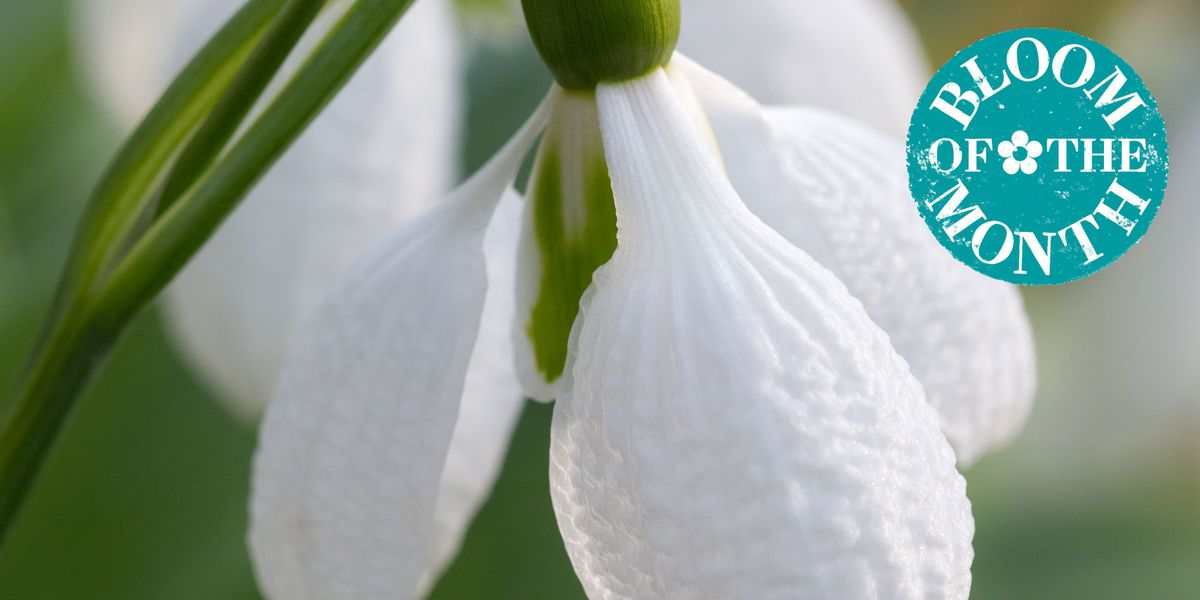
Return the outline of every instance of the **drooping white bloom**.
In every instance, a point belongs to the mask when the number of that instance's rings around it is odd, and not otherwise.
[[[643,80],[598,88],[597,97],[622,238],[612,260],[598,272],[575,330],[566,392],[557,404],[552,439],[552,492],[567,548],[590,598],[967,598],[973,527],[961,477],[918,383],[859,304],[833,275],[749,213],[723,174],[662,72]]]
[[[837,111],[894,136],[904,136],[911,114],[929,75],[928,64],[911,24],[893,0],[758,0],[738,3],[734,10],[726,0],[682,0],[683,22],[680,50],[730,80],[762,102],[773,105],[799,104]]]
[[[908,190],[901,146],[857,124],[822,111],[795,107],[763,108],[744,93],[689,61],[677,59],[678,66],[687,72],[713,124],[731,180],[754,213],[841,278],[909,364],[941,418],[943,431],[954,445],[961,465],[969,465],[986,453],[1006,445],[1024,426],[1034,394],[1035,368],[1032,334],[1016,287],[980,275],[953,259],[927,231]]]
[[[908,193],[900,146],[855,123],[820,110],[796,107],[764,108],[736,87],[682,57],[671,70],[676,79],[694,84],[682,90],[690,112],[707,114],[731,180],[754,214],[839,276],[882,328],[924,386],[962,465],[969,465],[984,454],[1007,444],[1024,426],[1033,396],[1035,373],[1032,336],[1016,287],[989,279],[956,262],[930,235]],[[550,401],[564,391],[559,369],[533,368],[555,355],[536,326],[565,312],[538,310],[556,299],[528,299],[537,294],[547,295],[548,281],[541,281],[548,266],[570,260],[571,245],[539,249],[537,220],[528,218],[520,270],[525,270],[518,317],[518,363],[527,395]],[[586,203],[585,182],[559,177],[564,231],[595,229],[609,216]],[[587,165],[601,144],[574,130],[565,144],[579,146],[562,152]],[[542,195],[537,169],[529,211],[537,210]],[[575,278],[578,265],[557,266],[561,278]]]
[[[487,297],[512,291],[501,287],[490,290],[484,239],[492,214],[545,121],[545,111],[540,109],[520,133],[483,169],[434,210],[403,225],[346,276],[299,340],[264,422],[255,471],[251,544],[261,585],[272,599],[412,597],[434,546],[431,537],[440,481],[453,461],[446,459],[463,395],[486,382],[469,383],[467,371],[473,355],[481,354],[482,335],[494,322],[481,327],[481,314],[490,317]],[[493,229],[492,238],[508,236]]]
[[[267,403],[294,335],[343,271],[364,251],[401,223],[429,208],[449,188],[457,163],[459,99],[463,85],[452,16],[445,1],[419,1],[335,99],[265,177],[176,280],[167,295],[168,323],[185,354],[235,415],[256,420]],[[100,93],[123,128],[131,128],[148,110],[175,72],[240,5],[241,0],[81,0],[79,7],[80,54]],[[454,440],[442,478],[427,579],[431,580],[452,558],[470,520],[490,492],[523,401],[513,372],[508,315],[513,311],[510,295],[488,297],[489,318],[472,361]],[[489,239],[489,275],[496,281],[515,274],[515,234]],[[298,45],[310,48],[348,3],[338,2],[319,17],[320,22]],[[497,221],[511,221],[514,233],[520,205],[510,202],[497,213]],[[294,58],[283,72],[294,71]]]
[[[595,93],[559,91],[488,167],[431,213],[406,226],[361,262],[335,290],[298,343],[264,424],[255,472],[252,542],[258,576],[271,598],[411,598],[421,589],[436,494],[480,321],[489,326],[483,298],[497,293],[552,300],[561,308],[579,288],[546,278],[576,277],[605,245],[570,242],[611,234],[616,252],[586,290],[583,312],[565,316],[570,338],[561,340],[561,321],[530,341],[533,346],[562,342],[566,353],[553,434],[553,496],[564,538],[585,587],[592,598],[965,598],[969,590],[973,521],[953,455],[919,383],[861,304],[835,275],[752,214],[721,170],[713,145],[697,128],[700,105],[684,80],[672,88],[664,71],[631,82],[603,86]],[[519,292],[483,275],[486,220],[547,113],[551,116],[525,212],[523,264]],[[592,178],[606,175],[614,229],[605,227],[604,193]],[[563,267],[540,254],[557,247],[581,258]],[[517,334],[525,329],[528,301],[520,301]],[[504,224],[494,221],[488,235],[494,237]]]

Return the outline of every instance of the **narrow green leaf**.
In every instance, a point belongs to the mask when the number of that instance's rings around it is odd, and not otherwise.
[[[246,114],[238,101],[258,97],[265,83],[250,77],[270,78],[296,40],[290,28],[311,23],[312,0],[293,0],[286,18],[275,20],[286,0],[251,0],[189,64],[120,152],[89,203],[42,339],[0,422],[0,542],[5,535],[75,401],[124,328],[198,250],[256,182],[346,82],[408,8],[413,0],[357,0],[264,113],[216,164],[208,166]],[[187,190],[142,232],[143,217],[154,213],[155,189],[165,181],[165,170],[208,115],[210,119],[196,139],[175,184]],[[271,39],[256,54],[255,50],[269,30]],[[258,74],[238,77],[245,66]]]
[[[292,0],[286,7],[203,124],[180,154],[167,178],[154,211],[156,215],[161,215],[212,163],[214,159],[234,135],[237,129],[307,29],[326,4],[326,0]]]
[[[285,0],[252,0],[227,23],[184,69],[116,156],[90,198],[38,345],[0,416],[0,542],[4,538],[77,397],[118,336],[121,328],[94,321],[90,297],[105,261],[146,202],[165,167],[204,116],[208,114],[270,24]]]
[[[217,33],[176,78],[146,118],[124,144],[94,190],[83,216],[50,317],[52,321],[67,303],[69,298],[93,282],[115,241],[147,201],[164,168],[215,104],[259,41],[286,0],[251,0]]]
[[[383,39],[414,0],[358,0],[347,11],[280,93],[258,119],[222,158],[185,194],[158,219],[112,272],[98,305],[102,318],[114,323],[125,323],[161,290],[200,248],[257,182],[349,79],[354,72]]]

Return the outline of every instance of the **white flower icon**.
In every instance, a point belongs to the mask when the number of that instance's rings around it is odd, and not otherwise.
[[[1037,141],[1031,141],[1028,134],[1022,130],[1018,130],[1012,136],[1011,141],[1001,141],[997,148],[999,155],[1005,158],[1003,165],[1004,171],[1011,175],[1016,174],[1018,170],[1026,174],[1033,174],[1037,169],[1037,164],[1035,159],[1043,153],[1043,145]]]

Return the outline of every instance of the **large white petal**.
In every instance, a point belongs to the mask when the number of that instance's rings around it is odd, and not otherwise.
[[[389,39],[343,92],[217,236],[168,296],[173,328],[199,369],[214,383],[234,412],[255,418],[266,404],[289,338],[341,270],[362,249],[406,217],[427,207],[446,189],[454,162],[458,78],[450,19],[440,2],[422,2],[405,17],[395,37]],[[442,477],[426,581],[431,584],[455,555],[469,522],[490,491],[523,401],[514,378],[510,335],[519,201],[508,198],[498,209],[486,242],[490,288],[484,308],[485,318],[467,375],[461,410]],[[239,5],[238,1],[89,0],[80,3],[82,33],[97,85],[124,127],[133,127],[173,73]],[[329,11],[314,30],[330,23],[338,11]],[[311,46],[317,36],[307,35],[300,46]]]
[[[600,87],[597,98],[616,198],[620,244],[612,260],[599,271],[574,332],[567,393],[557,403],[552,433],[552,492],[563,538],[590,598],[959,599],[968,597],[973,526],[963,480],[918,384],[880,331],[835,277],[747,212],[661,72],[642,80]]]
[[[356,257],[400,223],[428,208],[449,186],[456,164],[458,101],[461,83],[450,16],[440,2],[419,2],[334,101],[278,163],[180,275],[167,294],[170,323],[185,352],[237,413],[252,418],[260,414],[269,397],[292,336],[335,280]]]
[[[263,425],[255,467],[250,542],[258,578],[268,596],[280,600],[413,597],[435,544],[431,539],[441,480],[485,303],[487,274],[483,245],[485,229],[497,202],[546,119],[543,107],[499,155],[434,211],[404,225],[349,272],[299,336]]]
[[[919,215],[907,187],[903,147],[843,117],[818,110],[794,107],[763,109],[738,89],[683,59],[679,59],[710,114],[731,180],[753,212],[793,243],[809,252],[839,277],[885,331],[925,388],[928,399],[939,412],[943,429],[956,449],[960,464],[970,464],[985,453],[1008,443],[1024,427],[1034,394],[1035,370],[1032,336],[1021,298],[1014,286],[985,277],[958,262],[936,242]]]
[[[831,109],[856,118],[889,133],[903,136],[920,94],[928,80],[928,66],[911,24],[892,0],[758,0],[734,3],[723,0],[682,0],[683,20],[679,49],[738,84],[766,104],[805,104]]]
[[[423,591],[433,584],[457,554],[469,524],[490,494],[503,462],[512,433],[525,402],[515,371],[512,338],[512,316],[515,306],[516,252],[523,202],[517,193],[511,192],[500,202],[483,244],[487,263],[488,289],[477,343],[468,368],[459,414],[442,475],[435,514],[431,556],[422,586]]]

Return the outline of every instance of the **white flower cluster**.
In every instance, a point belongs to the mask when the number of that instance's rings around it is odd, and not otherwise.
[[[794,598],[967,599],[974,523],[958,469],[1008,441],[1024,425],[1034,384],[1032,341],[1019,294],[956,263],[925,230],[907,192],[900,144],[846,117],[803,105],[824,104],[896,132],[920,89],[920,58],[895,8],[876,1],[765,1],[728,10],[728,3],[685,0],[684,51],[722,63],[721,70],[782,106],[764,107],[739,88],[680,55],[665,68],[585,94],[556,88],[507,146],[464,184],[437,202],[449,168],[459,85],[448,19],[441,4],[423,1],[182,275],[171,294],[172,314],[183,345],[244,414],[253,415],[268,403],[255,469],[250,544],[262,590],[273,599],[414,598],[424,593],[456,552],[467,525],[490,490],[524,396],[556,401],[549,486],[566,547],[589,598]],[[545,131],[528,199],[511,189],[519,166]],[[110,29],[88,29],[104,74],[114,71]],[[707,20],[744,36],[698,39]],[[185,18],[171,21],[184,32],[214,21]],[[89,25],[103,24],[111,11],[93,11]],[[785,85],[812,67],[804,86]]]

